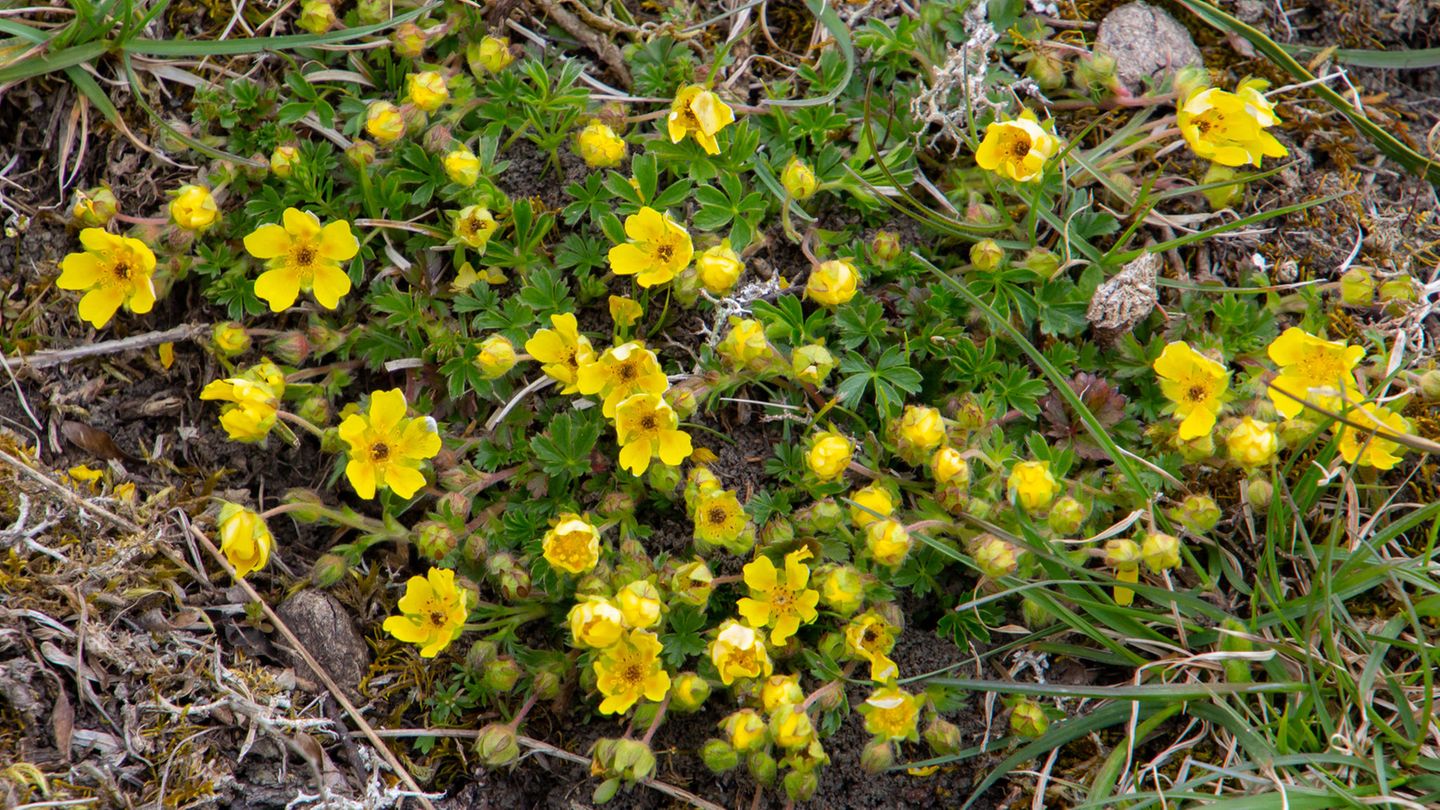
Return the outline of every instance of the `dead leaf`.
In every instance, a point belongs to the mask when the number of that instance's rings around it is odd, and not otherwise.
[[[70,750],[74,729],[74,710],[63,685],[57,685],[57,697],[52,713],[52,728],[56,743],[56,747],[66,762],[70,761]]]
[[[79,448],[96,457],[108,460],[137,460],[119,448],[108,433],[80,422],[68,420],[61,425],[61,432],[67,440]]]

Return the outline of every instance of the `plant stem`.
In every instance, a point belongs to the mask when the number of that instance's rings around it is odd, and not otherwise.
[[[656,714],[645,734],[641,740],[642,744],[648,746],[661,724],[665,716],[670,700],[670,696],[668,692],[657,709]]]

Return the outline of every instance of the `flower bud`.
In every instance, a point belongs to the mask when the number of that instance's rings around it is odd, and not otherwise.
[[[1172,513],[1174,518],[1188,529],[1197,534],[1203,534],[1215,528],[1222,515],[1221,510],[1212,498],[1206,494],[1192,494],[1184,499],[1178,508]]]
[[[448,85],[443,75],[437,71],[422,71],[417,73],[409,74],[406,78],[407,100],[417,108],[425,112],[435,112],[449,99]]]
[[[739,755],[734,748],[724,741],[719,739],[711,738],[704,743],[700,750],[701,760],[710,771],[717,774],[724,773],[737,767],[739,762]]]
[[[778,774],[778,765],[774,757],[762,749],[749,754],[747,758],[747,768],[753,779],[759,784],[767,787],[773,785]]]
[[[1047,519],[1049,527],[1058,535],[1071,535],[1077,532],[1088,518],[1089,508],[1073,496],[1066,495],[1057,500],[1053,505]]]
[[[212,346],[218,355],[225,357],[233,357],[242,354],[250,348],[252,344],[249,334],[241,324],[231,321],[216,323],[212,333]]]
[[[1440,400],[1440,370],[1432,369],[1420,375],[1417,385],[1423,397],[1429,401],[1435,401]]]
[[[296,410],[296,415],[318,427],[326,426],[332,414],[330,403],[322,394],[316,393],[303,399]]]
[[[312,583],[321,588],[327,588],[333,586],[345,575],[349,568],[349,563],[342,555],[328,553],[320,556],[316,561],[312,569],[311,578]]]
[[[1013,732],[1020,736],[1033,739],[1042,736],[1049,727],[1049,719],[1040,705],[1034,701],[1026,699],[1022,699],[1013,707],[1010,718],[1010,725]]]
[[[805,200],[814,195],[818,188],[819,183],[812,169],[796,156],[792,156],[782,172],[780,179],[789,196],[796,200]]]
[[[416,550],[430,561],[438,563],[457,548],[458,540],[455,533],[448,525],[438,521],[424,521],[414,528],[414,541]]]
[[[1384,304],[1387,313],[1393,316],[1399,316],[1405,314],[1418,299],[1418,288],[1413,280],[1407,275],[1385,280],[1380,286],[1378,294],[1380,303]]]
[[[337,19],[334,9],[329,0],[304,0],[301,5],[301,9],[297,23],[298,27],[312,34],[321,34],[331,29],[336,24]]]
[[[516,686],[523,672],[517,661],[509,656],[498,656],[486,663],[482,677],[482,682],[485,688],[495,693],[508,693]]]
[[[1022,614],[1026,626],[1033,630],[1039,629],[1053,624],[1056,620],[1055,616],[1043,607],[1040,603],[1029,597],[1024,597],[1021,604]]]
[[[492,334],[479,344],[475,363],[484,379],[493,380],[503,376],[515,366],[517,357],[514,345],[509,339],[499,334]]]
[[[426,36],[423,30],[412,22],[406,22],[396,27],[392,33],[391,41],[394,52],[397,56],[413,60],[419,58],[424,52],[426,45]]]
[[[729,715],[721,721],[720,727],[728,739],[729,745],[738,752],[745,753],[763,748],[767,740],[767,727],[764,719],[754,709],[743,709]]]
[[[835,259],[820,263],[811,271],[806,284],[805,293],[808,298],[821,306],[830,307],[842,305],[854,298],[860,284],[860,275],[854,264],[848,259]]]
[[[1340,280],[1340,292],[1342,302],[1346,305],[1354,307],[1368,307],[1374,304],[1376,289],[1376,283],[1372,274],[1367,269],[1356,267],[1343,274]]]
[[[575,151],[590,168],[609,168],[619,165],[624,159],[627,149],[626,142],[606,123],[599,121],[593,121],[582,129],[576,136]]]
[[[1053,277],[1060,267],[1061,259],[1056,253],[1044,248],[1038,247],[1032,249],[1025,254],[1022,265],[1043,279],[1048,279]]]
[[[376,146],[365,139],[357,139],[349,147],[344,150],[344,155],[348,163],[358,170],[362,170],[376,161]]]
[[[356,7],[358,20],[365,25],[373,25],[384,21],[389,18],[389,13],[393,0],[358,0]]]
[[[897,568],[904,560],[913,544],[913,540],[903,524],[893,519],[873,521],[865,530],[866,546],[872,558],[881,565],[891,568]]]
[[[444,169],[448,178],[451,182],[468,188],[476,184],[479,178],[481,167],[481,163],[478,157],[466,146],[460,145],[446,154],[442,161]]]
[[[169,203],[168,208],[171,222],[182,229],[199,233],[211,227],[219,218],[219,210],[211,191],[203,185],[187,184],[180,187],[175,196]]]
[[[479,640],[473,643],[465,658],[465,667],[470,673],[482,674],[486,666],[498,653],[498,646],[495,642],[488,640]]]
[[[281,498],[282,504],[295,506],[294,510],[289,510],[289,516],[298,522],[311,523],[318,521],[324,514],[325,507],[323,501],[318,494],[310,490],[301,488],[292,488],[285,491]]]
[[[1178,99],[1182,102],[1194,92],[1208,88],[1210,84],[1210,78],[1208,69],[1201,65],[1188,65],[1177,70],[1171,83]]]
[[[1230,457],[1242,467],[1248,470],[1268,464],[1275,456],[1279,448],[1279,439],[1271,423],[1244,416],[1226,436],[1226,444]]]
[[[1013,574],[1018,566],[1019,550],[1015,546],[992,535],[986,534],[975,539],[974,552],[976,565],[986,577],[995,579]]]
[[[511,50],[508,38],[499,38],[487,35],[478,43],[472,43],[466,50],[466,58],[472,72],[478,77],[484,73],[497,74],[514,61],[514,55]]]
[[[1279,427],[1279,437],[1282,445],[1287,448],[1293,449],[1298,447],[1309,439],[1319,426],[1314,421],[1303,418],[1295,418],[1283,421]]]
[[[674,493],[681,483],[681,472],[679,467],[657,462],[650,464],[647,471],[648,481],[651,489],[658,493]]]
[[[893,748],[889,740],[876,738],[869,741],[863,748],[860,759],[860,767],[864,772],[872,774],[879,774],[890,768],[894,762],[894,755]]]
[[[937,715],[926,727],[922,733],[922,737],[936,757],[953,754],[960,750],[963,742],[962,735],[958,726]]]
[[[1015,464],[1007,481],[1007,491],[1011,502],[1032,514],[1040,513],[1049,507],[1061,490],[1061,486],[1050,470],[1050,463],[1046,461],[1022,461]]]
[[[1106,542],[1104,549],[1104,561],[1106,565],[1117,569],[1137,566],[1141,559],[1141,547],[1132,540],[1126,539],[1114,539]]]
[[[507,724],[493,723],[481,729],[475,743],[474,750],[479,759],[488,767],[494,768],[510,764],[518,760],[520,752],[515,730]]]
[[[964,217],[967,224],[978,225],[993,225],[1000,224],[1001,218],[998,209],[984,202],[983,196],[978,192],[972,192],[964,212]]]
[[[1269,480],[1257,477],[1248,480],[1245,485],[1246,500],[1255,511],[1262,514],[1267,511],[1273,497],[1274,488]]]
[[[655,772],[656,760],[653,752],[646,743],[628,738],[623,738],[616,741],[611,767],[616,775],[627,782],[634,782],[650,778]]]
[[[1095,96],[1106,95],[1119,86],[1116,60],[1107,54],[1092,54],[1077,61],[1073,74],[1073,81],[1078,88]]]
[[[711,693],[711,686],[706,679],[693,672],[681,672],[673,678],[670,695],[671,708],[682,713],[689,713],[699,710]]]
[[[80,226],[101,228],[105,227],[118,212],[118,203],[112,191],[107,184],[87,190],[77,192],[71,210],[72,217]]]
[[[393,144],[405,134],[406,122],[399,109],[392,103],[382,100],[373,102],[367,107],[365,127],[366,132],[383,146]]]
[[[1177,434],[1172,445],[1186,462],[1193,463],[1208,461],[1215,456],[1215,445],[1213,431],[1193,439],[1180,439]]]
[[[1181,545],[1179,539],[1171,535],[1158,532],[1148,532],[1145,537],[1141,546],[1141,555],[1147,567],[1153,572],[1158,573],[1179,567],[1181,559],[1180,549]]]
[[[1005,250],[993,239],[984,239],[971,246],[969,253],[970,260],[975,269],[982,271],[990,271],[1000,266],[1005,257]]]
[[[843,616],[849,616],[858,610],[864,602],[864,581],[859,571],[851,565],[839,565],[829,569],[819,576],[821,602],[828,608]]]
[[[792,374],[797,381],[818,387],[822,385],[834,367],[836,362],[832,354],[822,344],[807,344],[794,349],[791,354]]]
[[[872,256],[878,263],[889,264],[899,258],[902,248],[899,235],[892,231],[882,230],[877,232],[873,235],[870,247]]]

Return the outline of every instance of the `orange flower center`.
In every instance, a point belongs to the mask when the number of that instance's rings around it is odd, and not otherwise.
[[[387,460],[390,454],[390,448],[385,442],[377,442],[371,447],[370,455],[373,461],[379,462]]]
[[[655,252],[657,259],[662,262],[670,262],[674,254],[674,249],[672,245],[668,244],[661,244],[656,247]]]
[[[721,525],[725,523],[727,519],[727,512],[721,507],[717,506],[711,508],[707,514],[709,522],[716,525]]]
[[[1192,384],[1186,393],[1186,399],[1193,403],[1199,403],[1204,401],[1207,397],[1208,391],[1205,386],[1198,384]]]
[[[622,680],[627,684],[631,686],[637,686],[643,682],[644,678],[644,672],[638,663],[632,662],[622,672]]]
[[[308,268],[314,263],[316,256],[316,251],[311,247],[307,245],[296,248],[292,255],[292,261],[295,266],[301,268]]]
[[[444,612],[437,610],[432,610],[429,614],[429,620],[431,624],[437,628],[441,628],[445,625],[446,619]]]
[[[1031,142],[1029,136],[1023,133],[1017,133],[1013,138],[1010,145],[1010,152],[1013,158],[1017,160],[1022,160],[1028,156],[1031,150]]]
[[[648,414],[640,419],[640,425],[643,430],[647,432],[654,432],[657,428],[656,417],[652,414]]]
[[[788,612],[791,608],[793,601],[793,594],[790,588],[783,586],[777,586],[771,593],[770,600],[772,608],[775,612]]]

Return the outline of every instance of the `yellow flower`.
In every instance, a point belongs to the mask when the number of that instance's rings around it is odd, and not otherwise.
[[[493,334],[479,344],[475,364],[480,370],[482,379],[493,380],[505,375],[518,362],[513,343],[503,335]]]
[[[894,645],[896,629],[879,614],[873,611],[868,611],[857,616],[846,625],[844,633],[846,651],[850,657],[867,661],[870,665],[870,679],[881,683],[892,681],[898,676],[898,667],[888,656]]]
[[[409,499],[426,483],[419,469],[421,462],[438,454],[442,444],[434,420],[428,417],[406,418],[407,405],[403,391],[396,389],[372,392],[367,414],[350,414],[339,426],[338,433],[348,446],[349,461],[345,470],[346,476],[361,498],[369,500],[374,497],[377,487],[389,488],[402,498]]]
[[[596,595],[590,595],[574,605],[567,614],[567,619],[575,646],[601,649],[609,647],[618,641],[624,632],[624,619],[619,609],[610,599]]]
[[[61,262],[62,272],[56,283],[61,289],[86,292],[79,302],[78,316],[98,329],[107,325],[122,304],[139,315],[150,312],[155,302],[155,289],[151,278],[156,265],[156,259],[152,251],[140,240],[110,234],[98,228],[86,228],[79,234],[84,253],[69,253]]]
[[[88,227],[104,228],[118,212],[118,202],[109,186],[103,185],[92,189],[77,191],[71,211],[72,218],[79,224]]]
[[[598,562],[600,554],[600,532],[595,526],[579,515],[572,513],[561,513],[557,522],[546,534],[542,541],[543,556],[552,567],[573,574],[583,574],[593,569]]]
[[[1182,441],[1209,435],[1228,397],[1229,372],[1223,365],[1200,354],[1183,341],[1169,343],[1152,367],[1159,378],[1162,393],[1172,404],[1167,407],[1181,423],[1177,434]]]
[[[252,510],[230,502],[226,502],[222,505],[217,521],[217,530],[221,540],[219,548],[234,569],[237,578],[242,578],[251,572],[262,569],[266,566],[273,546],[273,536],[261,516]]]
[[[169,211],[172,221],[181,228],[197,232],[202,232],[213,225],[219,217],[219,211],[215,200],[209,189],[202,185],[188,184],[181,187],[169,204]]]
[[[1031,513],[1042,511],[1048,507],[1059,493],[1061,488],[1051,472],[1049,461],[1023,461],[1015,464],[1007,482],[1007,489],[1010,500]]]
[[[580,364],[577,375],[577,389],[585,396],[599,396],[603,398],[603,414],[614,419],[620,401],[638,393],[663,394],[668,387],[668,381],[655,355],[636,340],[608,348],[593,362]]]
[[[1104,563],[1115,570],[1116,579],[1122,582],[1133,583],[1138,582],[1139,564],[1142,558],[1142,551],[1140,546],[1132,540],[1121,538],[1107,541],[1104,547]],[[1134,591],[1118,585],[1114,590],[1114,598],[1117,605],[1128,606],[1133,603]]]
[[[643,314],[643,309],[639,303],[632,299],[627,297],[611,295],[608,300],[610,314],[614,323],[620,328],[627,328],[638,320]]]
[[[720,727],[732,748],[741,753],[746,753],[760,748],[764,745],[768,728],[764,719],[753,709],[746,708],[730,714],[721,722]]]
[[[105,473],[101,470],[94,469],[84,465],[71,466],[67,471],[68,476],[77,484],[86,484],[92,492],[99,490],[101,481]]]
[[[724,339],[716,345],[716,352],[738,370],[742,369],[761,370],[773,354],[764,332],[764,326],[756,319],[741,319],[733,316],[729,319],[731,328]]]
[[[483,69],[492,74],[498,73],[514,61],[514,56],[511,51],[508,38],[490,36],[486,35],[481,41],[478,46],[476,57],[471,63],[477,62]]]
[[[747,517],[735,493],[730,490],[712,490],[698,494],[693,512],[694,538],[702,543],[718,545],[729,545],[740,538],[747,526]]]
[[[320,34],[325,32],[335,25],[337,19],[333,6],[329,0],[305,0],[301,4],[300,14],[297,23],[298,27],[312,34]]]
[[[796,704],[782,704],[771,714],[768,726],[772,741],[780,748],[795,751],[805,748],[816,738],[813,724],[804,708]]]
[[[387,101],[375,101],[367,107],[365,129],[375,140],[383,145],[393,144],[405,134],[406,123],[399,109],[393,104]]]
[[[1294,326],[1272,341],[1267,350],[1268,355],[1280,368],[1280,373],[1272,382],[1268,394],[1277,411],[1286,418],[1294,418],[1304,410],[1303,403],[1314,389],[1321,389],[1318,393],[1344,395],[1354,388],[1354,368],[1365,358],[1365,349],[1360,346],[1350,346],[1342,341],[1326,341]]]
[[[864,603],[864,582],[858,570],[851,565],[842,565],[833,568],[822,576],[820,589],[822,603],[842,616],[852,614]]]
[[[671,576],[669,585],[672,597],[688,604],[705,607],[713,590],[714,574],[703,560],[697,559],[680,566]]]
[[[659,659],[662,646],[654,634],[643,630],[633,630],[613,645],[607,648],[593,664],[598,689],[604,697],[599,707],[601,714],[620,714],[627,711],[642,698],[657,702],[664,699],[670,688],[670,678]]]
[[[254,282],[254,294],[268,303],[273,313],[283,311],[293,304],[301,291],[312,291],[317,302],[326,309],[334,309],[351,288],[351,280],[340,264],[354,258],[359,251],[359,241],[351,232],[349,223],[342,220],[322,225],[315,214],[288,207],[282,215],[283,224],[264,224],[243,239],[249,255],[266,261],[267,270]]]
[[[401,615],[387,617],[382,628],[400,641],[421,645],[420,656],[431,659],[462,634],[469,611],[470,592],[455,583],[455,571],[431,567],[426,577],[414,576],[408,580],[405,593],[397,603]]]
[[[719,245],[713,246],[703,251],[695,261],[698,276],[702,286],[713,295],[726,295],[735,287],[745,268],[738,255],[732,248],[729,239],[724,239]]]
[[[490,239],[497,227],[497,223],[489,210],[483,206],[471,205],[463,208],[456,214],[452,230],[454,240],[483,254]]]
[[[1382,406],[1365,402],[1352,392],[1343,399],[1336,397],[1321,397],[1320,406],[1359,425],[1359,429],[1335,421],[1330,429],[1339,436],[1339,450],[1346,463],[1370,466],[1380,470],[1389,470],[1401,461],[1405,451],[1404,446],[1375,431],[1382,430],[1394,434],[1408,434],[1411,429],[1409,422],[1402,416]]]
[[[594,362],[595,353],[589,339],[579,334],[576,316],[572,313],[551,314],[550,319],[553,329],[539,329],[524,345],[525,351],[542,364],[542,372],[564,385],[561,394],[574,394],[578,392],[579,371],[582,366]]]
[[[780,180],[783,186],[792,199],[804,201],[814,195],[818,189],[818,181],[811,167],[802,161],[796,156],[792,156],[782,172]]]
[[[221,355],[227,357],[234,357],[248,350],[252,344],[251,338],[243,326],[236,322],[230,321],[216,324],[212,331],[212,347]]]
[[[200,393],[200,400],[217,400],[229,403],[221,409],[220,423],[231,440],[239,442],[258,442],[264,439],[275,425],[280,398],[283,394],[283,383],[279,386],[279,390],[267,383],[256,380],[249,373],[238,377],[212,381]]]
[[[652,393],[638,393],[627,398],[615,407],[615,421],[617,439],[621,447],[619,458],[621,466],[638,476],[645,472],[654,457],[658,456],[666,465],[677,466],[693,452],[691,436],[678,429],[678,416],[660,395]]]
[[[738,678],[753,678],[768,677],[772,671],[772,666],[761,634],[755,629],[728,618],[720,627],[717,636],[710,646],[709,655],[724,685],[729,686]]]
[[[443,159],[443,166],[447,176],[451,182],[467,187],[475,185],[480,175],[481,163],[478,157],[466,146],[462,144],[445,155]]]
[[[1009,121],[996,121],[987,126],[985,137],[976,152],[976,162],[980,167],[1019,182],[1029,182],[1041,179],[1047,161],[1058,153],[1061,142],[1041,126],[1034,112],[1027,109],[1017,119]]]
[[[1273,424],[1246,416],[1232,430],[1227,438],[1227,447],[1231,457],[1244,468],[1251,469],[1267,464],[1274,458],[1279,447],[1279,440]]]
[[[863,529],[878,520],[888,517],[893,514],[895,505],[893,496],[889,489],[879,484],[871,484],[855,492],[850,499],[855,502],[850,507],[851,519],[857,529]]]
[[[912,546],[913,540],[904,525],[892,518],[873,522],[866,529],[866,543],[867,549],[873,559],[880,564],[892,568],[898,567],[904,560]]]
[[[820,482],[825,483],[840,479],[848,468],[852,458],[853,446],[848,438],[833,430],[827,430],[811,436],[806,456],[807,466]]]
[[[892,685],[877,689],[857,710],[864,715],[864,724],[866,731],[882,739],[893,741],[918,739],[919,702],[914,695]]]
[[[276,146],[269,160],[271,172],[283,179],[290,177],[293,172],[293,168],[299,159],[299,152],[296,147],[287,145]]]
[[[772,712],[783,705],[795,705],[804,701],[805,695],[799,684],[799,676],[793,675],[772,675],[762,684],[760,692],[762,707],[765,712]]]
[[[1191,92],[1177,110],[1177,124],[1184,138],[1198,156],[1231,167],[1249,164],[1259,167],[1263,157],[1282,157],[1288,154],[1287,149],[1265,130],[1279,123],[1272,104],[1262,95],[1269,83],[1258,79],[1246,79],[1239,84],[1235,93],[1216,88],[1197,88]]]
[[[655,585],[648,580],[635,580],[622,587],[616,596],[620,611],[627,627],[642,629],[650,628],[659,622],[662,608],[660,593]]]
[[[954,448],[946,446],[939,449],[932,455],[930,465],[932,475],[937,483],[946,484],[954,480],[959,480],[968,484],[970,477],[968,463],[962,454]]]
[[[1149,532],[1145,536],[1141,545],[1141,557],[1148,568],[1154,573],[1158,573],[1178,567],[1181,561],[1180,541],[1175,536],[1158,532]]]
[[[449,90],[445,79],[438,71],[424,71],[419,73],[409,74],[406,78],[406,87],[408,99],[416,108],[426,112],[433,112],[443,106],[449,98]]]
[[[607,168],[617,166],[624,158],[627,147],[626,142],[607,125],[599,121],[594,121],[583,128],[576,136],[575,147],[576,152],[590,168]]]
[[[679,90],[673,102],[667,121],[668,134],[672,143],[679,143],[689,134],[708,154],[715,155],[721,153],[715,135],[735,120],[733,110],[713,92],[698,85],[689,85]]]
[[[783,646],[802,624],[814,622],[818,615],[816,608],[819,601],[819,592],[807,587],[811,570],[803,561],[813,556],[809,548],[802,548],[786,555],[784,575],[780,574],[772,561],[763,556],[743,567],[743,576],[751,596],[738,600],[737,611],[751,625],[757,628],[773,627],[770,637],[770,644]]]
[[[607,256],[611,269],[616,275],[635,275],[637,283],[647,288],[668,282],[689,265],[693,254],[693,246],[688,230],[667,215],[647,206],[626,218],[624,228],[629,241],[611,248]]]
[[[672,688],[670,692],[672,709],[685,713],[691,713],[699,710],[711,694],[711,686],[707,680],[694,672],[682,672],[672,680]]]
[[[853,263],[847,259],[837,259],[823,262],[812,270],[806,285],[806,295],[813,301],[823,306],[836,306],[845,304],[855,296],[860,282],[859,274]]]
[[[907,405],[898,424],[898,449],[901,455],[917,462],[941,445],[945,438],[945,426],[939,410],[927,406]]]

